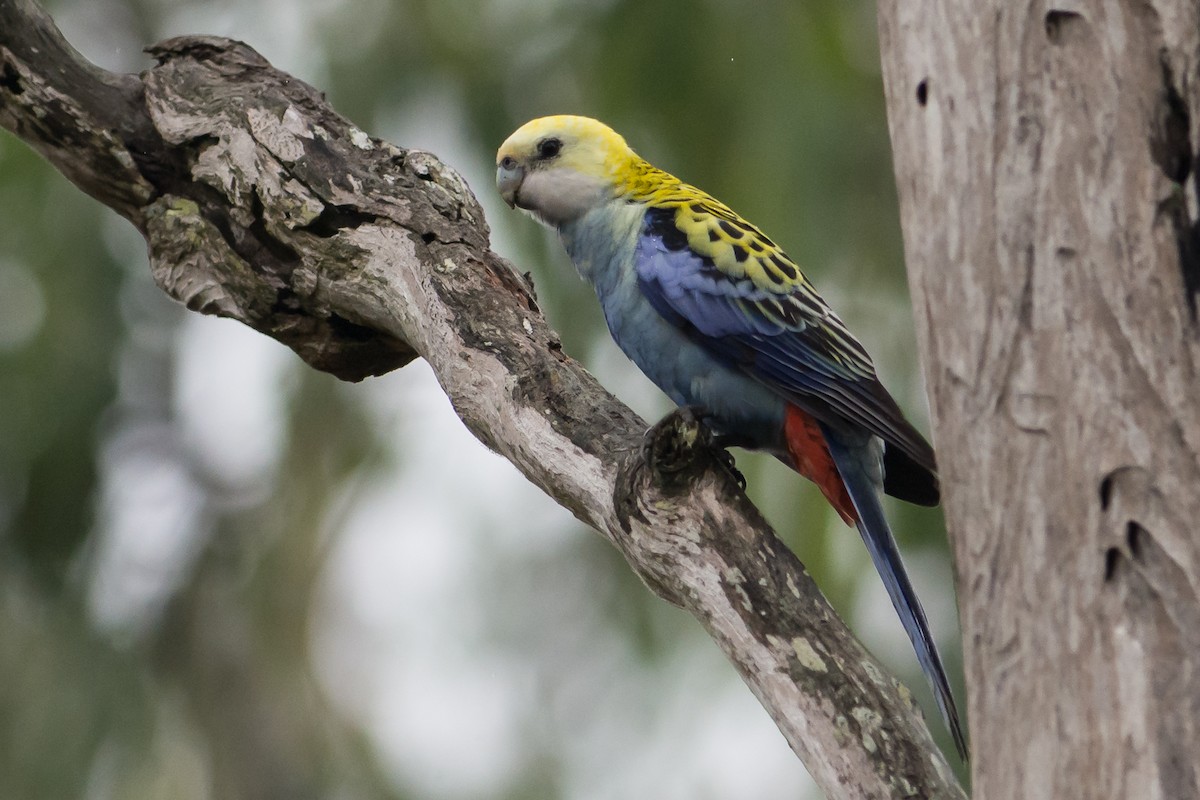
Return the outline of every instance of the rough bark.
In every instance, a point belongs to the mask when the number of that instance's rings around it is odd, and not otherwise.
[[[374,140],[334,113],[316,90],[274,69],[245,44],[209,37],[180,37],[150,48],[159,65],[138,76],[109,74],[88,64],[64,42],[48,17],[28,0],[0,0],[0,124],[30,143],[78,186],[131,220],[148,241],[151,269],[160,287],[195,311],[236,318],[290,346],[311,365],[352,381],[396,368],[415,357],[426,358],[469,430],[560,503],[611,540],[653,591],[693,612],[733,663],[830,798],[963,797],[909,696],[856,642],[792,554],[783,546],[705,446],[703,430],[680,415],[651,438],[653,460],[643,458],[644,423],[566,355],[547,326],[526,281],[488,248],[488,232],[480,208],[461,178],[433,156]]]
[[[1191,119],[1199,105],[1200,9],[1185,1],[1012,3],[995,0],[890,0],[879,7],[883,64],[906,250],[958,577],[973,746],[975,795],[981,798],[1180,798],[1200,796],[1200,535],[1200,419],[1195,291],[1198,285],[1197,188],[1193,167],[1200,136]]]

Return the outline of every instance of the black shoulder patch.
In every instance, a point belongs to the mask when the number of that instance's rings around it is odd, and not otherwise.
[[[677,251],[685,249],[688,245],[686,234],[678,228],[675,221],[676,209],[669,207],[652,207],[647,210],[644,225],[644,230],[646,234],[659,237],[667,249],[671,251]]]

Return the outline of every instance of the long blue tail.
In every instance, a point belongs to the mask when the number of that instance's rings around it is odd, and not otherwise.
[[[868,459],[877,457],[866,444],[843,442],[837,433],[822,425],[828,447],[859,517],[858,528],[885,587],[916,652],[917,659],[932,689],[943,718],[960,755],[965,761],[968,757],[968,749],[957,709],[942,662],[921,605],[903,564],[900,553],[882,509],[879,479],[873,478]]]

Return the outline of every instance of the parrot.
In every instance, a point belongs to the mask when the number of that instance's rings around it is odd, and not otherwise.
[[[555,231],[578,273],[594,288],[611,335],[620,349],[677,405],[697,410],[722,445],[768,452],[814,483],[844,522],[857,527],[911,643],[960,756],[967,759],[966,740],[942,659],[882,508],[881,493],[930,507],[941,502],[934,450],[908,420],[878,378],[869,355],[796,264],[771,238],[717,199],[651,164],[632,150],[621,135],[603,123],[585,116],[559,115],[534,119],[520,127],[501,144],[496,156],[496,183],[502,199]]]

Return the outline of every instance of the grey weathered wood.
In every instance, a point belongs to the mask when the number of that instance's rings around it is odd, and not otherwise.
[[[1200,394],[1195,290],[1200,282],[1195,165],[1198,143],[1200,16],[1196,2],[1157,0],[1135,3],[890,0],[879,5],[883,63],[905,243],[958,577],[974,757],[974,792],[978,798],[1192,798],[1200,796]]]
[[[313,366],[352,380],[397,368],[418,355],[427,360],[468,428],[570,511],[613,541],[654,591],[693,612],[731,660],[830,798],[961,798],[962,794],[908,695],[856,642],[792,554],[783,546],[727,474],[708,457],[699,428],[680,417],[655,436],[656,467],[648,469],[641,453],[645,424],[560,349],[525,280],[491,250],[481,208],[456,173],[431,155],[374,140],[331,111],[318,91],[273,68],[244,44],[211,37],[180,37],[150,49],[159,64],[140,76],[113,76],[83,62],[31,0],[0,0],[0,124],[25,139],[74,182],[133,222],[147,239],[153,276],[167,293],[199,312],[233,317],[285,343]]]

